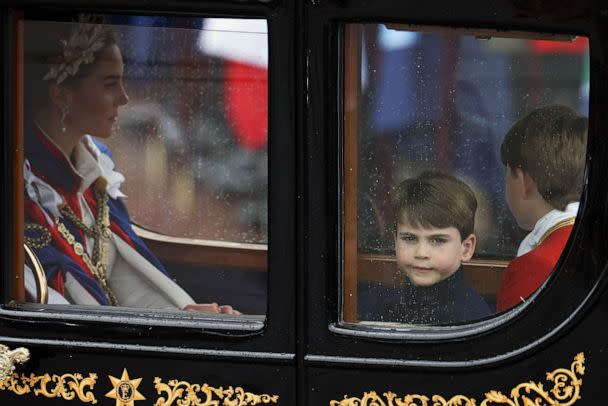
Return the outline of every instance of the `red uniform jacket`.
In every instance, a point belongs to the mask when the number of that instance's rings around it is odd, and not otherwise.
[[[568,239],[572,229],[573,225],[568,225],[555,230],[550,234],[535,248],[529,252],[512,260],[509,264],[502,278],[497,295],[497,304],[496,308],[497,312],[504,311],[521,303],[540,287],[552,271],[560,256]]]

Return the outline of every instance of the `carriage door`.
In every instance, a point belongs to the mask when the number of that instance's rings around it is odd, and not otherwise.
[[[601,168],[591,157],[603,143],[594,129],[606,125],[604,114],[595,109],[607,96],[593,87],[600,82],[601,62],[593,57],[606,50],[606,39],[592,21],[601,14],[598,9],[551,9],[548,4],[526,7],[509,1],[493,9],[486,3],[438,1],[416,2],[310,1],[301,6],[304,21],[300,79],[303,89],[304,154],[305,239],[302,243],[306,264],[301,293],[306,299],[305,337],[301,348],[305,405],[387,405],[594,404],[602,399],[600,379],[606,333],[601,321],[602,302],[595,302],[595,314],[582,306],[607,260],[590,230],[607,220],[590,201],[604,201]],[[530,111],[547,105],[561,105],[589,120],[585,175],[578,178],[579,192],[572,201],[574,228],[549,277],[509,307],[501,309],[500,286],[526,234],[511,215],[505,196],[505,167],[501,160],[501,141],[511,126]],[[407,179],[430,179],[443,195],[457,196],[463,182],[476,197],[475,250],[472,258],[441,256],[454,237],[460,250],[468,233],[460,236],[463,200],[451,200],[431,206],[411,204]],[[446,188],[440,175],[458,178],[459,185]],[[414,254],[410,253],[415,245],[424,246]]]
[[[292,48],[293,6],[254,0],[230,3],[220,1],[146,4],[126,1],[118,11],[115,3],[97,2],[94,17],[91,10],[74,10],[74,4],[58,2],[50,10],[37,3],[2,5],[3,102],[2,305],[0,312],[0,403],[13,405],[76,404],[130,405],[227,404],[295,404],[294,167]],[[61,171],[75,164],[74,156],[63,154],[38,114],[48,101],[47,84],[83,86],[97,66],[83,50],[95,48],[95,34],[111,29],[125,68],[120,74],[104,79],[102,93],[122,84],[128,97],[110,119],[116,121],[110,137],[96,137],[94,126],[78,142],[103,164],[109,198],[91,203],[91,207],[108,205],[111,236],[117,258],[100,292],[113,306],[91,303],[99,277],[90,286],[83,282],[95,265],[77,242],[78,233],[86,231],[63,204],[60,208],[41,197],[41,192],[62,195],[61,184],[71,178]],[[61,119],[67,127],[83,117],[69,116],[88,109],[96,100],[84,99]],[[47,37],[53,37],[64,65],[48,60]],[[190,310],[217,308],[214,303],[238,310],[232,314],[215,314]],[[168,300],[177,292],[184,302]],[[84,268],[67,266],[82,263]]]

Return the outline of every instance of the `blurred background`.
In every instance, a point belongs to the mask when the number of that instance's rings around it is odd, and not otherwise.
[[[131,101],[119,110],[119,119],[115,134],[105,141],[112,151],[117,170],[127,177],[122,189],[133,222],[144,228],[168,236],[193,238],[233,243],[267,244],[268,217],[267,212],[268,172],[268,40],[266,20],[170,17],[164,16],[113,16],[105,16],[115,27],[125,63],[124,83]],[[215,302],[231,305],[245,314],[264,314],[266,310],[267,286],[267,267],[260,268],[194,264],[160,258],[173,277],[199,303]]]
[[[125,85],[130,98],[129,104],[121,108],[116,134],[107,142],[113,152],[118,169],[127,178],[122,190],[128,195],[125,200],[134,222],[146,228],[166,235],[224,241],[266,244],[267,240],[267,198],[268,184],[267,161],[268,106],[267,49],[268,40],[265,20],[134,16],[107,16],[118,30],[119,42],[125,62]]]
[[[479,203],[476,224],[478,240],[476,258],[510,259],[515,255],[518,244],[526,233],[517,227],[506,205],[504,197],[504,169],[500,160],[500,145],[505,134],[514,123],[535,108],[550,104],[563,104],[588,117],[589,83],[589,54],[588,39],[580,37],[567,37],[562,40],[539,40],[405,31],[397,25],[367,24],[359,26],[361,54],[358,118],[358,251],[391,254],[393,250],[391,189],[402,180],[429,169],[438,170],[455,175],[469,184],[475,190]]]

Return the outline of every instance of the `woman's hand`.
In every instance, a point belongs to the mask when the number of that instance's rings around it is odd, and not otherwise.
[[[240,315],[240,312],[229,305],[219,305],[216,303],[209,303],[207,304],[189,304],[185,306],[183,310],[190,311],[194,311],[208,313],[223,314]]]

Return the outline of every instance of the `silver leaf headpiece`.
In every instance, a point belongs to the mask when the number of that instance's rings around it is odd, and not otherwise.
[[[61,53],[57,58],[57,62],[42,79],[45,80],[54,80],[57,84],[61,84],[67,77],[76,75],[79,69],[82,64],[89,64],[93,62],[95,57],[95,53],[104,46],[105,34],[108,27],[102,24],[94,23],[92,16],[80,15],[77,22],[73,23],[69,35],[68,39],[60,39]]]

